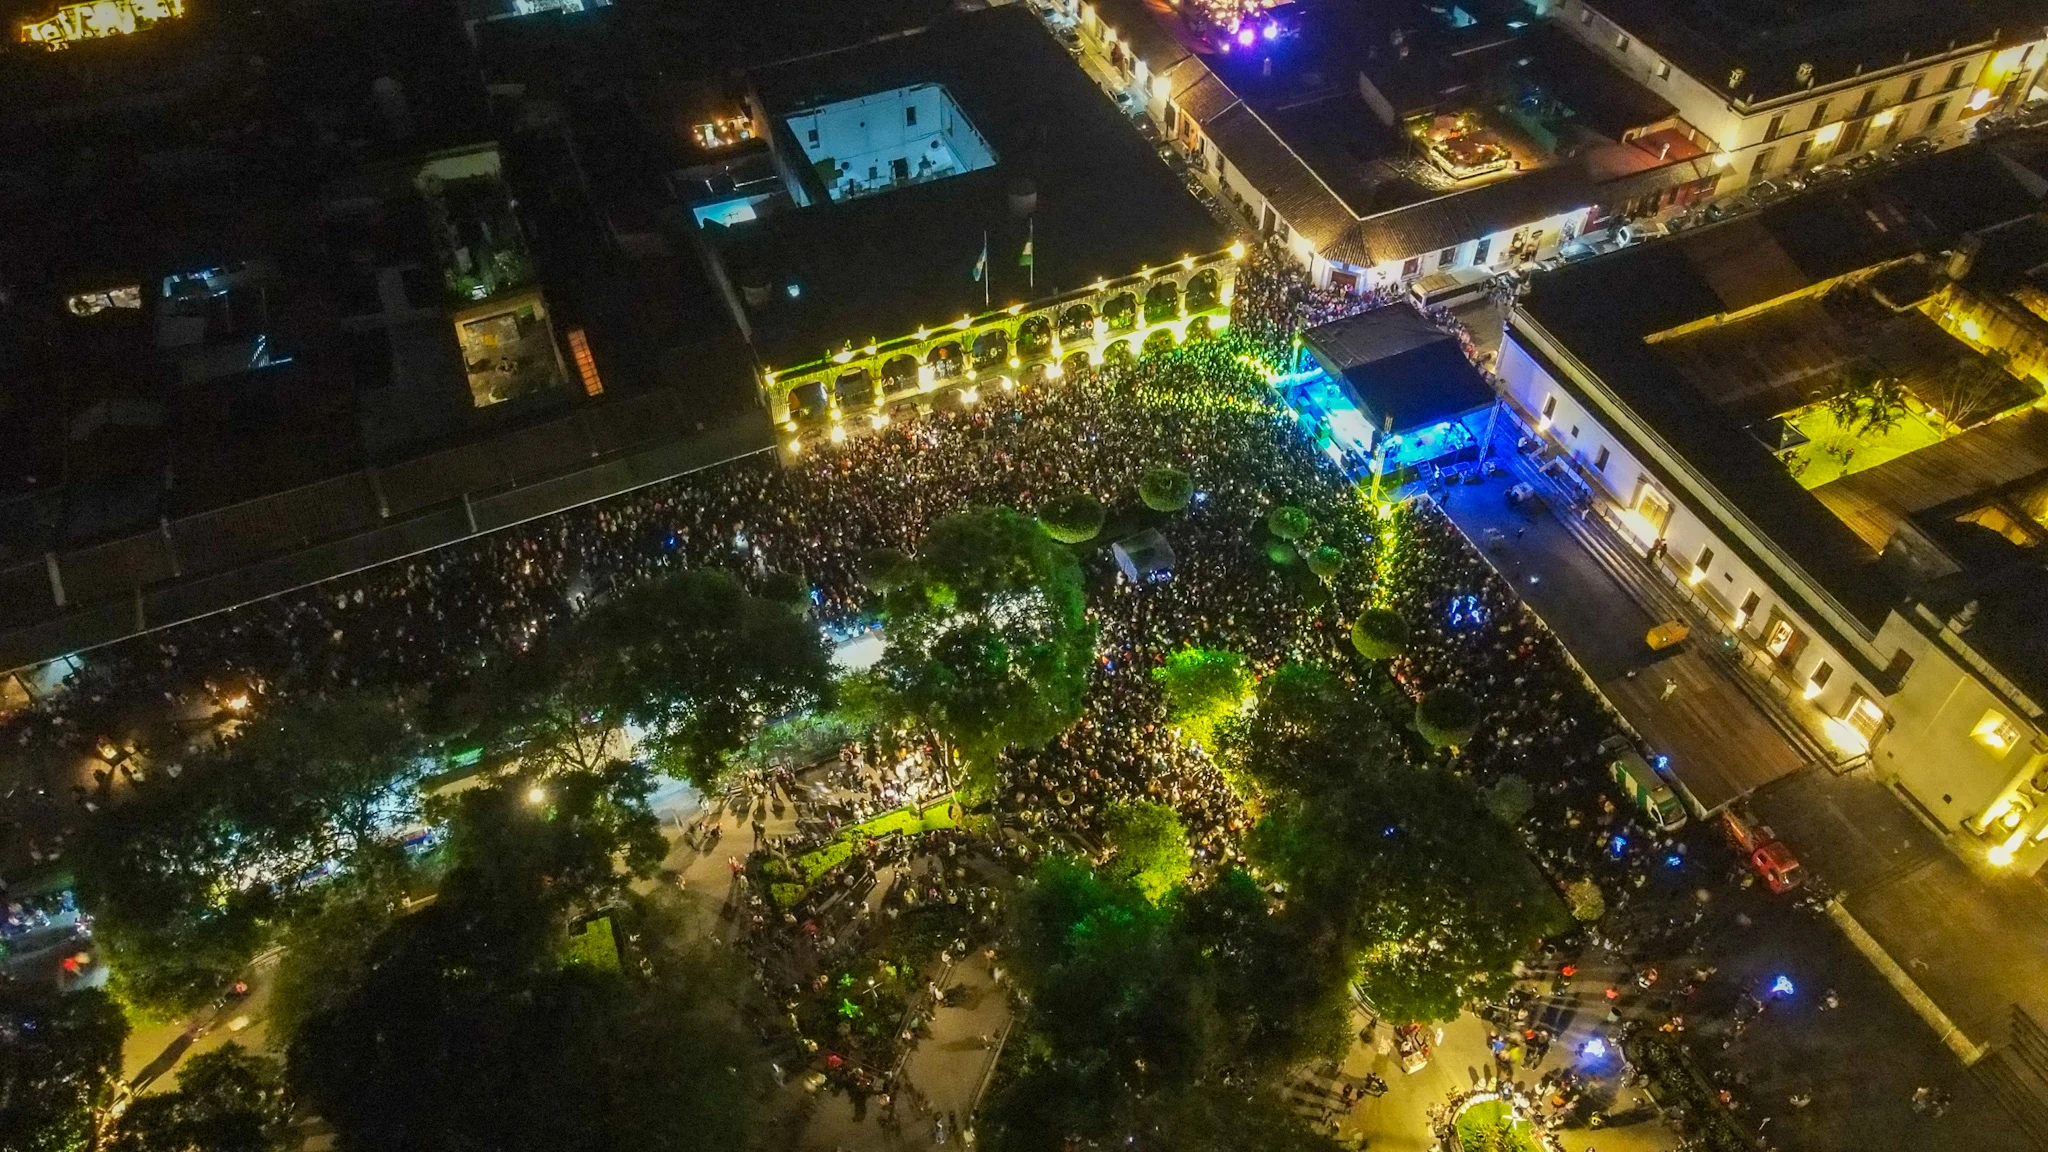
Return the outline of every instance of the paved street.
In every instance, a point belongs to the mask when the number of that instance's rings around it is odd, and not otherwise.
[[[1844,776],[1807,761],[1722,661],[1692,649],[1659,658],[1641,640],[1653,620],[1635,589],[1614,574],[1619,559],[1587,548],[1588,525],[1572,532],[1551,511],[1524,517],[1506,507],[1508,477],[1451,489],[1447,512],[1484,551],[1488,528],[1501,533],[1488,557],[1551,626],[1612,703],[1704,802],[1750,794],[1757,814],[1772,825],[1899,968],[1969,1038],[1963,1048],[2005,1044],[2015,1003],[2048,1019],[2048,993],[2038,983],[2048,951],[2048,892],[2032,879],[1978,878],[1864,768]],[[1782,1147],[1894,1147],[1900,1131],[1914,1131],[1914,1147],[2035,1148],[2027,1133],[2048,1134],[2047,1114],[2022,1063],[1995,1060],[1970,1071],[1908,1000],[1831,923],[1757,887],[1741,890],[1705,924],[1703,959],[1722,971],[1701,995],[1732,1009],[1740,990],[1786,973],[1806,993],[1834,988],[1845,1008],[1821,1014],[1810,997],[1772,1005],[1743,1037],[1703,1062],[1743,1075],[1755,1122],[1769,1115]],[[1914,1115],[1906,1100],[1922,1084],[1942,1088],[1957,1101],[1950,1116],[1937,1121]],[[1692,827],[1684,832],[1689,844],[1727,855],[1717,831]],[[1790,1098],[1807,1093],[1813,1103],[1793,1108]]]

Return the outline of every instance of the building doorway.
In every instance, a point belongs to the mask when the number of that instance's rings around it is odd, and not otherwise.
[[[1765,650],[1774,660],[1788,667],[1795,663],[1807,643],[1807,638],[1793,622],[1774,606],[1762,635],[1762,643]]]

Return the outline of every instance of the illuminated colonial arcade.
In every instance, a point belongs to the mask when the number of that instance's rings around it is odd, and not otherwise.
[[[1010,306],[857,348],[849,344],[830,355],[784,370],[767,369],[762,374],[763,394],[773,418],[789,433],[798,433],[806,422],[835,426],[848,419],[885,424],[889,407],[955,388],[971,403],[982,387],[1006,388],[1033,379],[1058,380],[1074,368],[1114,361],[1219,332],[1228,324],[1235,279],[1244,248],[1238,246],[1111,280],[1048,299]]]
[[[899,405],[929,406],[945,390],[972,404],[983,390],[1062,378],[1068,371],[1211,335],[1227,324],[1243,245],[1193,197],[1131,123],[1073,63],[1040,21],[1020,5],[946,16],[918,33],[761,68],[750,74],[749,118],[763,127],[773,176],[732,188],[744,213],[713,202],[692,204],[716,273],[755,354],[761,399],[786,446],[883,425]]]

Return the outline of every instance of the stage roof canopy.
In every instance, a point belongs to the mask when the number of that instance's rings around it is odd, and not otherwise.
[[[1337,380],[1375,429],[1400,433],[1459,417],[1494,402],[1493,389],[1466,357],[1456,337],[1444,332],[1405,303],[1396,303],[1313,328],[1304,333],[1304,345],[1324,371]]]

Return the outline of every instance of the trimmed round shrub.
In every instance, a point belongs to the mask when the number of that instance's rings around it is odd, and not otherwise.
[[[1492,816],[1511,827],[1519,824],[1534,807],[1535,800],[1533,788],[1526,778],[1515,774],[1504,774],[1490,789],[1481,790],[1482,802]]]
[[[1418,701],[1415,714],[1415,728],[1425,741],[1436,747],[1456,747],[1469,741],[1476,732],[1481,719],[1479,704],[1469,693],[1455,687],[1445,687],[1428,692]]]
[[[1284,541],[1278,540],[1268,541],[1264,549],[1265,554],[1269,561],[1278,566],[1284,567],[1292,564],[1299,557],[1293,546]]]
[[[916,565],[910,556],[901,550],[890,548],[880,548],[868,552],[861,557],[857,567],[858,580],[873,592],[886,593],[908,586],[916,580]]]
[[[1400,654],[1405,648],[1410,638],[1410,629],[1405,619],[1398,613],[1386,608],[1374,608],[1364,611],[1351,627],[1352,642],[1361,655],[1370,660],[1385,660]]]
[[[1311,572],[1320,579],[1327,581],[1335,578],[1342,570],[1345,564],[1345,558],[1342,552],[1332,546],[1324,545],[1313,550],[1307,557],[1307,565]]]
[[[1193,497],[1193,481],[1185,471],[1171,466],[1160,466],[1148,470],[1142,478],[1139,495],[1147,507],[1159,512],[1175,512],[1186,508]]]
[[[1105,524],[1106,512],[1101,502],[1092,495],[1083,491],[1055,497],[1040,510],[1040,519],[1048,534],[1056,540],[1066,544],[1080,544],[1092,539],[1099,534]]]
[[[1308,513],[1296,506],[1281,506],[1272,510],[1267,517],[1267,526],[1272,535],[1283,541],[1294,542],[1307,535],[1313,525]]]

